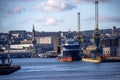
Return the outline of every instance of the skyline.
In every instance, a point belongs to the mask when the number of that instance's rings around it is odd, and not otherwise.
[[[37,31],[51,31],[49,32],[56,31],[68,31],[69,29],[72,31],[77,31],[77,13],[80,12],[80,31],[89,30],[93,30],[95,27],[95,21],[94,17],[95,13],[95,7],[94,0],[0,0],[0,32],[7,32],[10,30],[23,30],[32,31],[33,25],[34,24],[36,32]],[[112,28],[112,26],[117,26],[115,27],[120,28],[120,13],[119,9],[120,1],[118,0],[98,0],[99,2],[99,28],[101,29],[105,29]]]

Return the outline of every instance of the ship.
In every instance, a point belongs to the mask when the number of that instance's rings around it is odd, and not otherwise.
[[[57,59],[62,62],[68,62],[73,61],[77,61],[81,60],[80,50],[80,46],[78,42],[73,39],[69,39],[65,40],[65,43],[61,45],[58,49],[58,54]]]
[[[70,28],[68,34],[66,36],[62,35],[64,42],[64,44],[63,42],[59,48],[58,46],[58,51],[57,52],[58,54],[57,59],[62,62],[77,61],[81,60],[81,54],[82,52],[80,46],[81,41],[80,30],[80,12],[78,12],[77,15],[78,27],[78,31],[76,36],[75,36],[71,33]]]

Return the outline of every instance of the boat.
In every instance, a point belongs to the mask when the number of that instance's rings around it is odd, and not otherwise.
[[[12,66],[9,66],[7,65],[3,67],[4,66],[0,65],[0,75],[6,75],[14,72],[20,69],[20,66],[16,65]]]
[[[8,54],[10,57],[10,53],[5,53],[1,52],[3,53],[0,52],[0,62],[1,60],[0,67],[0,75],[6,75],[14,72],[20,69],[21,67],[18,65],[12,65],[12,60],[9,56],[8,58]]]
[[[81,60],[80,51],[80,46],[78,42],[73,39],[66,39],[65,43],[61,45],[60,49],[61,48],[60,52],[59,50],[58,53],[57,60],[58,60],[62,62],[68,62],[73,61],[77,61]]]
[[[1,41],[0,44],[0,63],[1,61],[0,66],[0,75],[4,75],[12,73],[20,69],[20,66],[18,65],[12,65],[12,60],[10,52],[10,33],[8,37],[7,35],[7,42],[4,44],[2,43],[5,43]],[[8,52],[4,52],[4,50],[2,50],[1,46],[4,45],[6,45]]]

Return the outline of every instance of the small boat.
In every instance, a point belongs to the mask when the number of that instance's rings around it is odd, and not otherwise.
[[[67,39],[65,42],[65,44],[62,44],[61,47],[60,53],[58,53],[57,59],[62,62],[76,61],[77,61],[81,60],[80,51],[80,46],[78,42],[77,42],[73,39]]]

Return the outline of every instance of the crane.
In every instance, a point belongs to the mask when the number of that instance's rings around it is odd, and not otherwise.
[[[101,53],[100,48],[100,40],[101,38],[99,30],[99,20],[98,7],[98,0],[95,0],[95,27],[93,35],[94,43],[96,45],[96,49],[95,54],[97,58],[99,54],[100,55],[101,55],[100,51]]]
[[[77,33],[76,38],[79,43],[81,43],[81,39],[80,32],[80,12],[76,13],[78,14],[77,19],[78,29]]]

